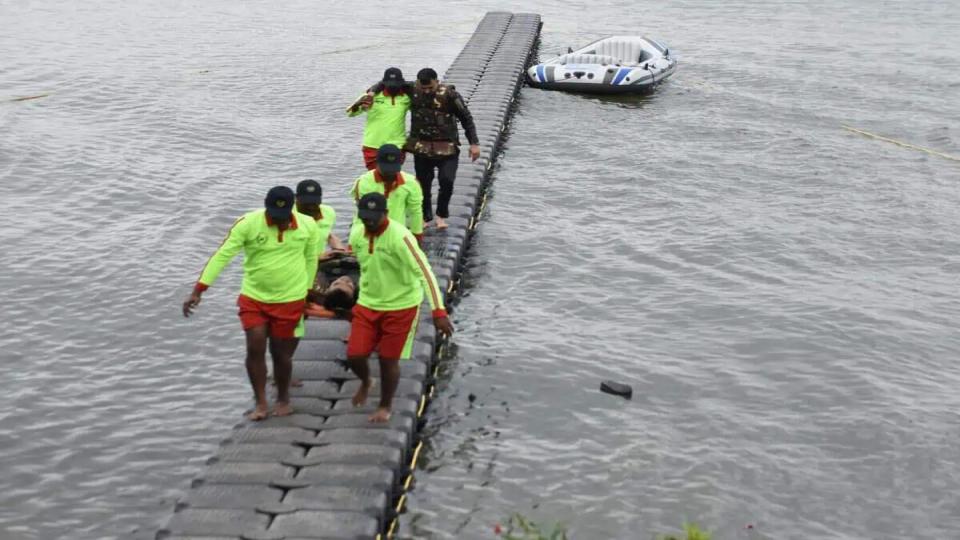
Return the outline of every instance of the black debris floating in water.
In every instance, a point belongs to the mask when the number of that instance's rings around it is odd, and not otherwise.
[[[8,100],[14,102],[20,102],[38,99],[47,97],[51,94],[47,93],[46,94],[42,94],[30,96],[15,98]]]
[[[631,400],[632,397],[632,387],[628,385],[611,381],[602,381],[600,387],[601,391],[610,394],[621,396]]]

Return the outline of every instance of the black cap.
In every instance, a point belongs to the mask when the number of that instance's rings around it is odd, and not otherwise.
[[[377,165],[381,173],[386,174],[395,174],[401,170],[402,165],[401,161],[402,157],[402,151],[396,146],[392,144],[385,144],[378,149],[377,158]]]
[[[317,181],[310,179],[302,180],[297,186],[296,191],[296,196],[300,202],[309,204],[312,203],[322,203],[322,190],[320,185]]]
[[[395,89],[400,87],[405,83],[402,72],[399,68],[391,67],[385,70],[382,81],[386,87]]]
[[[289,188],[285,186],[277,186],[270,189],[265,199],[265,206],[267,215],[272,219],[278,219],[285,220],[290,218],[294,204],[294,192]]]
[[[420,70],[417,74],[417,78],[422,84],[427,84],[434,80],[438,79],[438,75],[436,71],[431,68],[427,67]]]
[[[378,219],[387,212],[387,201],[384,195],[378,192],[372,192],[366,194],[358,200],[358,217],[362,220],[367,220]]]

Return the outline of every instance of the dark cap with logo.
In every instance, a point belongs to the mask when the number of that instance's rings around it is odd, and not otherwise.
[[[377,165],[381,173],[386,174],[395,174],[401,170],[402,165],[401,161],[403,153],[396,145],[390,144],[386,144],[379,147],[377,155]]]
[[[373,220],[378,219],[387,212],[387,201],[384,195],[378,192],[372,192],[366,194],[358,200],[358,217],[362,220]]]
[[[405,82],[403,76],[402,72],[399,68],[391,67],[385,70],[382,81],[385,87],[392,89],[398,89],[402,87]]]
[[[302,203],[308,203],[306,204],[316,203],[318,204],[322,202],[322,190],[320,184],[316,181],[311,179],[307,179],[302,181],[297,185],[296,192],[297,199]]]
[[[289,188],[285,186],[277,186],[270,189],[265,199],[265,206],[267,215],[272,219],[286,220],[290,218],[294,204],[294,192]]]

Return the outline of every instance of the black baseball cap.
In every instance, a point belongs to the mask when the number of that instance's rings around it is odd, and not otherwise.
[[[297,186],[296,191],[296,196],[300,202],[309,204],[312,203],[322,203],[322,189],[320,185],[317,181],[310,179],[302,180]]]
[[[402,157],[402,151],[396,145],[390,144],[386,144],[379,147],[377,155],[377,165],[381,173],[386,174],[395,174],[401,170],[402,165],[401,161]]]
[[[382,81],[385,86],[389,88],[400,88],[405,83],[402,72],[399,68],[391,67],[385,70]]]
[[[267,215],[272,219],[286,220],[290,218],[294,204],[294,192],[289,188],[285,186],[276,186],[269,190],[265,199],[265,206]]]
[[[366,194],[358,200],[358,217],[362,220],[367,220],[378,219],[387,212],[387,201],[384,195],[378,192],[372,192]]]

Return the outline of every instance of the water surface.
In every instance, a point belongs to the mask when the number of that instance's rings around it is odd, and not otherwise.
[[[533,2],[522,8],[544,14],[543,56],[612,33],[645,33],[665,40],[680,59],[680,72],[649,99],[608,99],[524,89],[469,263],[466,292],[456,311],[456,347],[430,412],[429,445],[400,530],[408,538],[493,538],[493,526],[515,510],[545,521],[568,522],[575,538],[650,538],[693,518],[727,538],[948,538],[960,536],[958,430],[958,244],[960,171],[956,163],[845,132],[844,124],[960,155],[960,23],[950,2],[690,2]],[[411,75],[425,65],[446,69],[487,9],[519,9],[505,2],[326,5],[310,2],[0,3],[0,196],[9,210],[0,215],[3,248],[0,387],[8,403],[0,412],[0,538],[150,538],[248,403],[241,334],[233,312],[241,265],[235,264],[206,296],[197,319],[183,321],[178,305],[231,222],[273,185],[316,177],[339,212],[348,213],[346,190],[360,170],[360,121],[344,117],[342,108],[389,64]],[[598,393],[603,378],[633,384],[632,402]],[[17,103],[8,99],[46,93],[47,97]]]

